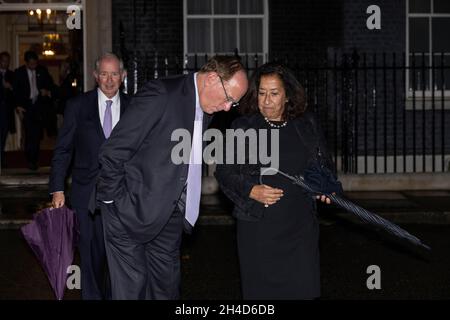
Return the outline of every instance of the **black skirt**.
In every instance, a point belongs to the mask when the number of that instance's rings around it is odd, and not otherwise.
[[[264,216],[261,220],[254,222],[238,220],[237,225],[237,236],[240,265],[243,299],[313,299],[320,296],[320,267],[318,243],[319,239],[319,227],[314,206],[314,199],[299,187],[280,175],[265,177],[263,182],[267,185],[283,189],[285,194],[277,203],[265,209]],[[291,174],[301,174],[307,165],[309,154],[304,145],[299,138],[294,127],[289,125],[279,130],[280,137],[279,152],[279,169]]]

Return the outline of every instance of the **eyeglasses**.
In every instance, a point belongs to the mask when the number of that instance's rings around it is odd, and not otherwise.
[[[102,72],[98,73],[98,76],[103,79],[107,79],[110,75],[113,78],[118,78],[122,75],[118,72]]]
[[[239,102],[233,101],[235,100],[228,95],[226,90],[224,84],[223,80],[221,76],[219,76],[220,81],[222,85],[225,95],[226,99],[227,102],[231,102],[231,106],[232,108],[237,107],[239,106]]]

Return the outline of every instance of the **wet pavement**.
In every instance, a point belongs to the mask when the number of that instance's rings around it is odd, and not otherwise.
[[[384,234],[368,228],[341,210],[331,206],[321,206],[319,210],[322,296],[322,300],[349,299],[450,299],[450,191],[405,191],[401,192],[354,192],[345,194],[349,199],[399,224],[432,248],[432,252],[425,252]],[[182,299],[233,300],[241,298],[234,221],[230,214],[232,206],[223,195],[202,196],[201,217],[193,235],[185,235],[182,247]],[[33,213],[47,206],[50,200],[46,185],[23,185],[19,187],[2,184],[0,190],[0,299],[25,300],[53,300],[54,296],[43,271],[22,237],[18,228],[31,220]],[[372,265],[379,266],[381,274],[381,289],[368,290],[366,283],[369,276],[366,269]],[[65,300],[80,300],[80,290],[66,290]],[[77,255],[74,264],[79,262]]]
[[[336,220],[333,224],[321,225],[321,236],[320,240],[321,260],[322,299],[450,299],[450,225],[403,225],[404,228],[421,238],[432,247],[431,253],[426,254],[382,237],[376,233],[349,222]],[[182,249],[182,299],[231,300],[240,299],[240,283],[236,249],[234,226],[200,225],[194,235],[185,237]],[[45,275],[18,230],[0,230],[0,299],[28,299],[50,300],[54,297]],[[372,265],[377,265],[381,272],[381,290],[369,290],[365,284],[369,276],[366,269]],[[65,299],[71,300],[80,298],[80,290],[66,290]],[[74,263],[78,263],[78,256]]]

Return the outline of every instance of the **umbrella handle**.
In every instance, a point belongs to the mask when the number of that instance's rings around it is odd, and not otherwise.
[[[272,167],[266,167],[268,168],[261,169],[261,173],[259,179],[260,185],[264,184],[263,181],[263,177],[266,173],[268,171],[274,171],[276,175],[276,173],[278,173],[290,180],[295,184],[299,184],[305,189],[309,192],[314,194],[317,195],[324,195],[330,199],[330,195],[326,193],[319,192],[310,188],[309,186],[303,183],[304,178],[301,176],[296,176],[294,177],[282,171]]]

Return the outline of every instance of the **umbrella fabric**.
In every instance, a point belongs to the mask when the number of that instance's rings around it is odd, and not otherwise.
[[[79,235],[78,224],[75,213],[65,206],[57,209],[52,209],[48,208],[34,214],[32,222],[20,228],[25,239],[38,259],[46,274],[57,299],[62,300],[66,286],[67,274],[67,269],[72,263],[74,255],[74,249],[77,243]]]
[[[316,189],[311,185],[320,185],[311,180],[311,182],[300,175],[292,176],[274,168],[267,168],[262,171],[260,180],[262,184],[262,177],[266,172],[275,171],[290,180],[295,184],[303,188],[307,191],[314,194],[321,195],[323,194],[339,206],[356,215],[365,222],[379,227],[400,238],[405,239],[416,245],[420,246],[430,251],[430,247],[422,243],[420,239],[409,233],[395,224],[365,209],[342,197],[334,193],[322,192],[318,189]]]

